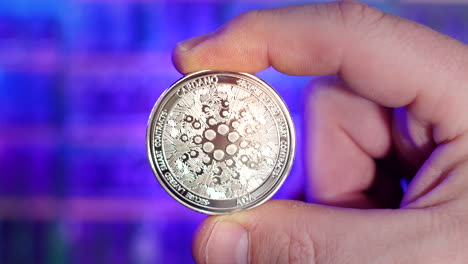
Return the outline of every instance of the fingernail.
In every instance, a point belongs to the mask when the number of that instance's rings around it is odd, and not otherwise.
[[[242,226],[236,223],[227,221],[222,221],[215,224],[215,226],[208,240],[205,252],[206,263],[210,264],[213,263],[219,263],[246,264],[248,260],[248,233]]]
[[[188,51],[192,49],[199,44],[206,40],[211,34],[210,32],[209,34],[207,34],[191,38],[187,40],[182,41],[177,44],[177,48],[181,51],[184,52]]]

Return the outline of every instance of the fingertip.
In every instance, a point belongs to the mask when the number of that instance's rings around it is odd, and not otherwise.
[[[194,260],[198,263],[225,263],[226,260],[229,263],[248,263],[249,234],[244,226],[232,215],[225,215],[223,216],[215,216],[207,218],[199,227],[192,242],[192,252]]]
[[[298,213],[309,207],[306,204],[294,201],[272,200],[261,206],[251,209],[220,216],[212,216],[208,218],[200,225],[192,242],[192,254],[196,263],[248,263],[250,259],[251,241],[252,231],[256,229],[256,247],[261,244],[257,243],[268,235],[266,231],[273,227],[271,223],[258,229],[258,224],[261,223],[265,224],[269,223],[269,219],[277,219],[278,212],[290,211]],[[257,232],[262,230],[265,232]]]
[[[206,219],[202,222],[198,228],[192,241],[192,253],[194,260],[198,263],[206,263],[205,252],[206,245],[208,244],[208,240],[211,235],[216,224],[220,220],[220,216],[211,216]]]
[[[172,54],[172,61],[176,69],[183,74],[189,73],[201,70],[213,70],[254,73],[262,71],[270,66],[268,59],[268,48],[266,44],[258,41],[258,35],[260,34],[254,25],[258,22],[258,15],[253,10],[242,14],[237,17],[214,32],[192,38],[178,43],[174,48]]]
[[[177,43],[176,48],[179,51],[183,53],[183,52],[187,52],[191,50],[201,43],[208,39],[212,34],[213,33],[210,33],[206,34],[194,37]]]
[[[227,221],[224,220],[216,222],[204,248],[204,255],[205,263],[224,263],[228,260],[228,263],[244,264],[248,264],[249,240],[249,235],[246,229],[241,225],[235,222]]]
[[[183,62],[182,53],[177,45],[176,45],[173,50],[171,55],[172,63],[176,69],[176,70],[182,74],[184,74],[186,73],[184,69]]]
[[[193,50],[202,43],[209,39],[213,34],[213,32],[198,36],[185,40],[181,41],[177,43],[172,52],[172,61],[176,69],[183,74],[190,72],[190,62],[193,55]]]

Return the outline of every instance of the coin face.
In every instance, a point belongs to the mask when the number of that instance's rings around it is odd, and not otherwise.
[[[266,201],[276,192],[290,171],[295,151],[295,137],[293,124],[286,106],[277,93],[265,82],[250,74],[214,71],[202,71],[185,76],[170,87],[160,98],[154,107],[149,120],[147,134],[147,150],[150,163],[157,179],[169,194],[182,204],[197,211],[209,214],[220,214],[254,207]]]

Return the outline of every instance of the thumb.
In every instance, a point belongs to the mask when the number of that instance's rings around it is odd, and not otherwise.
[[[269,202],[257,208],[230,215],[211,217],[207,219],[201,227],[193,245],[193,253],[197,263],[310,263],[314,264],[331,263],[452,263],[458,251],[449,240],[456,239],[452,232],[445,232],[445,226],[453,228],[451,224],[440,219],[440,215],[421,210],[365,210],[342,209],[291,201],[282,201],[278,200]],[[450,249],[445,245],[451,245]]]

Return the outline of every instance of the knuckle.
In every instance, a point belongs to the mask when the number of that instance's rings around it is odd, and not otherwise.
[[[345,27],[354,27],[358,25],[371,26],[378,24],[386,17],[386,13],[383,12],[375,8],[369,6],[361,2],[355,1],[341,1],[336,3],[339,16],[342,22]]]
[[[228,25],[229,28],[237,28],[245,30],[246,29],[251,28],[260,21],[262,16],[264,12],[262,10],[254,9],[242,13],[233,18]]]
[[[239,21],[249,22],[254,21],[260,16],[261,12],[261,11],[257,9],[253,9],[251,10],[250,10],[240,14],[238,17]]]
[[[254,9],[242,13],[236,16],[216,30],[217,33],[224,33],[229,34],[240,35],[238,34],[244,35],[248,32],[253,33],[262,32],[264,29],[264,24],[269,24],[264,21],[269,18],[265,10]]]
[[[313,241],[307,235],[303,236],[296,236],[290,236],[290,241],[288,249],[288,263],[315,263],[314,258],[315,254],[314,245]]]
[[[279,243],[282,245],[273,263],[303,263],[316,264],[316,255],[314,242],[312,238],[307,234],[303,232],[297,232],[293,234],[285,234],[282,243]]]

